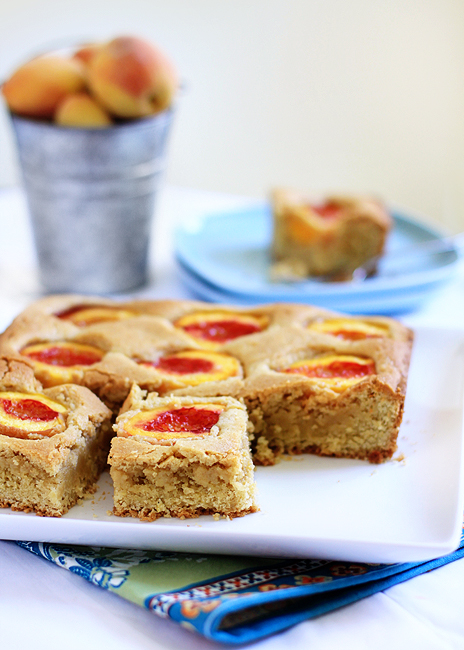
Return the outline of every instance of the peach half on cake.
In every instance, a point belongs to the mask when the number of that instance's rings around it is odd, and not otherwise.
[[[328,201],[326,203],[316,204],[307,204],[304,218],[299,214],[289,214],[287,223],[288,235],[296,242],[303,244],[310,244],[323,237],[322,233],[326,227],[332,225],[332,220],[339,218],[343,213],[343,208],[335,203]]]
[[[224,406],[219,404],[203,403],[186,406],[168,407],[162,407],[138,413],[124,423],[122,431],[119,435],[128,436],[139,435],[152,437],[158,440],[184,438],[194,438],[198,436],[211,435],[211,430],[217,423]]]
[[[265,316],[246,314],[242,314],[218,310],[214,311],[197,312],[183,316],[175,321],[174,325],[184,331],[203,347],[211,349],[215,349],[239,337],[245,336],[263,331],[268,326],[268,318]]]
[[[79,327],[83,327],[98,323],[122,320],[129,318],[134,317],[135,313],[127,309],[119,308],[115,306],[82,304],[79,304],[54,314],[58,318],[62,320],[69,321]]]
[[[366,321],[359,319],[333,318],[314,321],[308,326],[308,329],[322,333],[330,334],[344,340],[349,340],[353,341],[371,338],[377,338],[390,337],[391,333],[387,325],[382,323],[375,323]]]
[[[300,360],[291,364],[292,365],[279,371],[292,374],[299,374],[328,386],[337,391],[342,391],[351,386],[359,382],[364,378],[375,373],[375,364],[373,359],[352,355],[329,354],[313,358]]]
[[[82,372],[82,368],[98,363],[104,357],[104,352],[93,346],[72,342],[55,342],[39,343],[26,346],[20,350],[20,354],[30,360],[33,364],[36,377],[47,387],[68,383],[77,383]]]
[[[162,356],[155,361],[139,361],[138,363],[144,367],[151,368],[163,377],[165,389],[173,388],[179,385],[195,386],[208,381],[218,381],[232,377],[241,376],[241,366],[237,359],[227,354],[203,350],[188,350]]]
[[[66,408],[59,403],[43,395],[35,394],[28,394],[7,391],[0,393],[0,434],[23,439],[33,439],[51,436],[63,430],[65,426],[65,418]]]

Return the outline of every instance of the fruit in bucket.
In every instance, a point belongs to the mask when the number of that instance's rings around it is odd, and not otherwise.
[[[79,61],[61,56],[50,55],[37,57],[26,63],[16,70],[10,78],[3,84],[2,91],[10,110],[15,113],[29,117],[38,118],[53,118],[56,108],[66,95],[77,92],[84,89],[85,83],[83,66]]]
[[[178,87],[178,77],[174,66],[165,54],[151,43],[134,36],[121,36],[104,43],[93,43],[84,45],[68,56],[53,53],[35,58],[18,68],[3,85],[2,92],[11,112],[25,117],[48,120],[62,126],[96,128],[103,128],[121,120],[131,120],[156,114],[170,107]]]
[[[86,92],[80,92],[67,95],[58,106],[54,118],[56,123],[63,126],[98,127],[110,126],[113,122],[107,111],[91,96]]]

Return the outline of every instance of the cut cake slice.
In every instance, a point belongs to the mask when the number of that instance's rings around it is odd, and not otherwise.
[[[276,189],[273,193],[271,199],[274,223],[272,253],[274,262],[270,273],[275,280],[284,279],[288,280],[316,276],[321,276],[336,280],[350,280],[357,268],[364,267],[369,275],[375,271],[377,260],[383,253],[387,236],[392,226],[393,220],[381,203],[369,197],[357,196],[331,196],[320,202],[312,201],[301,193],[292,190]]]
[[[189,518],[207,514],[232,518],[256,511],[254,475],[247,433],[247,414],[244,406],[235,399],[224,397],[195,398],[191,397],[159,397],[155,394],[146,394],[134,385],[114,426],[117,436],[113,439],[109,459],[114,487],[114,513],[121,516],[135,516],[148,521],[163,517]]]
[[[93,393],[84,387],[67,384],[44,390],[34,378],[32,368],[19,360],[2,357],[0,361],[0,506],[48,516],[62,516],[86,494],[95,491],[97,481],[106,464],[111,432],[111,412]]]

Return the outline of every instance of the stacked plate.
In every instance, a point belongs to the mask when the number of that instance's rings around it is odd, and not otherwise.
[[[323,282],[315,280],[292,282],[275,282],[270,279],[270,246],[272,235],[272,222],[269,205],[263,204],[246,210],[208,214],[179,228],[176,234],[175,247],[179,273],[184,283],[196,297],[205,300],[232,304],[249,305],[272,302],[291,302],[306,303],[349,313],[378,314],[393,314],[413,310],[454,275],[459,257],[457,248],[443,240],[443,234],[414,218],[393,209],[394,227],[389,238],[386,252],[379,265],[378,272],[374,277],[350,282]]]

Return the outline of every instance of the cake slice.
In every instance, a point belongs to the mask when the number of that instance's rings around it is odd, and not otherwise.
[[[189,518],[209,514],[232,518],[256,511],[255,486],[247,432],[247,415],[244,405],[232,398],[159,397],[155,394],[146,394],[134,385],[114,426],[117,436],[113,439],[109,459],[114,487],[114,514],[122,516],[134,516],[151,521],[161,517]]]
[[[106,464],[111,433],[111,413],[97,397],[86,388],[69,384],[43,390],[39,382],[34,378],[32,368],[19,360],[4,357],[0,359],[0,506],[48,516],[62,516],[86,494],[95,491],[97,481]]]
[[[332,196],[319,203],[312,201],[301,193],[282,189],[273,191],[271,200],[274,223],[272,251],[273,265],[270,273],[274,279],[295,279],[309,277],[322,277],[334,280],[350,280],[357,268],[364,267],[367,274],[373,274],[378,259],[383,253],[387,236],[392,226],[392,218],[380,203],[368,197],[352,196]]]

